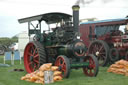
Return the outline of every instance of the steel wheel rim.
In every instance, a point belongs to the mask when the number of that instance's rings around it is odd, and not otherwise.
[[[91,77],[95,75],[95,71],[96,71],[95,67],[96,67],[95,63],[91,57],[87,57],[89,58],[85,58],[84,61],[85,62],[89,62],[89,66],[85,68],[83,68],[84,72],[85,75],[90,76],[91,76]]]
[[[96,42],[95,44],[94,42],[90,48],[92,49],[89,49],[89,53],[94,54],[97,58],[100,66],[105,62],[106,56],[106,49],[105,49],[103,44],[101,43]]]
[[[30,73],[38,69],[39,67],[39,56],[38,51],[36,47],[33,43],[29,43],[26,47],[25,49],[24,56],[24,65],[26,69],[27,72]]]

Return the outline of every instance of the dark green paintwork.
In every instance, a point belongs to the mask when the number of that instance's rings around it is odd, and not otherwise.
[[[75,63],[71,64],[71,68],[74,68],[85,67],[89,66],[89,62],[80,62],[82,63],[78,62],[80,63]]]

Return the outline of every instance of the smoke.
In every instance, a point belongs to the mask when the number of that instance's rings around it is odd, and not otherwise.
[[[75,4],[76,5],[78,5],[83,4],[83,5],[92,3],[94,0],[85,0],[87,1],[83,0],[77,0]]]
[[[108,3],[113,1],[115,0],[100,0],[104,3]]]
[[[75,5],[79,5],[82,4],[83,5],[90,4],[95,1],[99,1],[97,0],[77,0],[75,4]],[[115,0],[99,0],[103,3],[106,4],[106,3],[114,1]]]

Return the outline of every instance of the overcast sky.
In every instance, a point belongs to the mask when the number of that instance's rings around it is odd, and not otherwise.
[[[76,0],[0,0],[0,37],[11,37],[23,31],[27,31],[27,24],[19,24],[17,20],[21,18],[27,17],[35,15],[37,15],[50,12],[62,12],[70,14],[72,14],[72,8],[71,10],[72,5],[73,5],[78,1]],[[83,0],[86,2],[84,3],[89,2],[89,4],[80,4],[80,19],[90,18],[94,17],[100,20],[107,19],[123,18],[127,16],[128,14],[128,0]]]

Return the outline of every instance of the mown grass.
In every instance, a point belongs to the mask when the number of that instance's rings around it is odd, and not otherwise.
[[[76,70],[72,70],[69,78],[68,79],[64,79],[61,81],[50,84],[47,85],[128,85],[128,77],[121,75],[114,74],[112,73],[108,73],[107,71],[108,67],[100,67],[99,71],[99,75],[98,73],[97,77],[88,77],[83,74],[82,69]],[[16,64],[12,66],[8,67],[0,67],[0,85],[39,85],[41,84],[37,84],[33,83],[20,80],[20,78],[26,74],[25,70],[24,72],[17,72],[11,71],[16,68],[24,69],[24,67],[22,63],[20,66],[19,61],[16,61]],[[1,62],[2,57],[0,55],[0,64]]]

